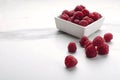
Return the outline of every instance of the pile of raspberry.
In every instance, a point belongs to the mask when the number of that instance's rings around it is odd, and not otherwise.
[[[62,19],[67,20],[65,21],[70,21],[71,22],[82,26],[85,27],[90,24],[99,19],[102,17],[100,13],[96,12],[91,12],[87,9],[86,8],[86,7],[82,5],[80,5],[76,6],[73,10],[69,11],[70,10],[64,10],[60,16],[58,16]]]
[[[113,37],[112,33],[105,33],[103,37],[101,36],[96,36],[92,41],[87,38],[89,37],[84,36],[79,40],[80,46],[85,48],[85,54],[87,58],[93,58],[97,56],[97,54],[102,55],[107,55],[109,52],[109,45],[106,43],[112,42],[110,41],[114,38]],[[78,62],[76,58],[74,56],[70,55],[69,55],[67,56],[66,56],[65,60],[65,64],[67,68],[70,68],[76,66]],[[73,53],[75,53],[77,49],[76,43],[74,42],[70,42],[67,47],[68,48],[68,52]]]

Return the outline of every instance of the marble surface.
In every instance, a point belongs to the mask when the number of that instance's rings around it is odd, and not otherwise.
[[[120,22],[119,24],[120,19],[118,15],[120,14],[120,1],[118,0],[111,0],[107,1],[101,0],[94,1],[84,0],[83,1],[77,0],[76,1],[72,0],[67,1],[63,0],[43,0],[45,1],[39,0],[0,0],[0,80],[74,80],[109,80],[120,80],[120,50],[119,46],[120,42]],[[87,7],[92,11],[97,11],[101,13],[105,16],[105,20],[103,25],[100,30],[96,32],[90,36],[88,38],[92,40],[95,36],[99,35],[103,36],[106,32],[110,32],[114,34],[114,38],[110,44],[109,42],[110,50],[109,55],[105,56],[101,56],[99,55],[95,58],[94,59],[90,59],[86,58],[84,52],[85,54],[84,49],[79,46],[78,39],[74,37],[64,33],[57,30],[55,25],[54,18],[57,15],[64,9],[70,9],[79,4],[83,4]],[[74,68],[70,69],[66,69],[64,64],[64,60],[65,56],[69,55],[68,51],[67,50],[67,46],[70,41],[72,41],[76,42],[78,48],[76,53],[71,55],[74,55],[78,60],[78,65]]]

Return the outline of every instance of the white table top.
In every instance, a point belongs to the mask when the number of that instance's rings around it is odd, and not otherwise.
[[[0,3],[0,80],[89,80],[120,80],[120,75],[119,77],[120,71],[120,46],[119,48],[120,42],[120,22],[119,24],[120,18],[119,19],[120,9],[120,1],[118,0],[112,0],[106,1],[102,0],[98,0],[95,2],[89,2],[89,0],[84,0],[80,2],[79,0],[76,1],[72,0],[67,1],[63,0],[46,0],[42,1],[36,0],[25,0],[27,1],[21,0],[22,1],[16,0],[1,0]],[[105,56],[99,56],[99,55],[95,58],[94,59],[90,59],[86,58],[84,52],[85,54],[84,49],[80,47],[78,43],[79,39],[58,31],[56,28],[54,20],[54,16],[58,14],[64,9],[68,9],[73,7],[78,4],[85,4],[91,10],[97,10],[97,11],[102,13],[105,17],[105,21],[101,29],[88,38],[93,39],[96,35],[100,35],[102,36],[107,32],[112,32],[114,36],[114,38],[110,44],[109,42],[110,50],[109,55]],[[67,51],[67,46],[70,41],[75,41],[77,44],[77,51],[74,55],[78,60],[78,64],[75,68],[71,69],[66,69],[64,63],[64,57],[70,54]]]

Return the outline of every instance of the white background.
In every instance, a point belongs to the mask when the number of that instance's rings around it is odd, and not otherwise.
[[[120,10],[120,1],[118,0],[111,0],[107,1],[103,0],[96,0],[98,1],[92,0],[42,0],[0,0],[0,80],[89,80],[120,80],[120,46],[119,48],[120,40],[120,16],[119,18]],[[84,49],[80,47],[78,41],[80,40],[75,38],[64,33],[58,32],[55,25],[54,17],[58,15],[65,9],[72,10],[76,5],[80,5],[78,4],[82,4],[84,5],[91,11],[95,11],[99,12],[106,17],[103,25],[100,30],[95,33],[88,38],[92,40],[96,35],[100,35],[102,36],[107,32],[112,32],[114,36],[114,38],[110,44],[109,42],[110,50],[109,55],[105,56],[101,56],[99,55],[95,58],[94,59],[90,59],[86,58],[84,52],[85,54]],[[78,48],[76,53],[71,55],[74,55],[78,60],[78,64],[75,68],[71,69],[66,69],[64,63],[64,57],[70,54],[67,51],[67,46],[70,41],[72,41],[76,42]]]

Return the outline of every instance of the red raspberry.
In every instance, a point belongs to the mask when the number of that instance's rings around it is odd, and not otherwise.
[[[78,19],[82,19],[84,15],[82,12],[83,11],[77,11],[74,13],[74,17]]]
[[[79,25],[84,26],[84,27],[88,25],[88,22],[85,20],[81,20],[79,23]]]
[[[89,23],[87,24],[89,24],[95,21],[91,18],[87,16],[86,16],[82,19],[85,20]]]
[[[79,5],[75,7],[74,11],[82,11],[84,8],[85,10],[85,6],[81,5]]]
[[[85,9],[85,6],[81,5],[79,6],[83,9]]]
[[[83,9],[82,11],[84,15],[84,16],[88,16],[89,15],[89,11],[87,9]]]
[[[105,43],[102,45],[97,47],[98,53],[99,54],[101,55],[105,55],[109,53],[109,46]]]
[[[83,20],[85,20],[89,18],[90,17],[87,16],[83,17]]]
[[[84,47],[85,41],[89,40],[88,39],[88,37],[84,36],[80,39],[80,41],[79,42],[82,47]]]
[[[61,15],[66,14],[70,17],[73,16],[73,15],[75,11],[73,10],[71,11],[65,10],[61,13],[63,14]]]
[[[76,52],[77,46],[76,48],[76,43],[74,42],[70,42],[68,45],[68,51],[72,53]]]
[[[69,17],[71,18],[71,22],[74,22],[75,18],[75,16],[71,16],[73,17]]]
[[[102,17],[101,14],[100,14],[97,12],[92,12],[94,13],[90,13],[89,16],[90,17],[96,21],[97,20],[101,18]]]
[[[100,46],[104,44],[104,39],[100,36],[96,36],[93,40],[93,45],[96,46]]]
[[[66,14],[62,14],[61,16],[60,14],[60,18],[66,20],[70,19],[68,18],[70,17]]]
[[[72,20],[70,16],[68,19],[68,21],[70,21],[71,23]]]
[[[69,11],[69,15],[70,17],[74,15],[73,14],[76,12],[73,10],[71,11]]]
[[[85,49],[90,45],[92,44],[92,41],[88,40],[86,40],[84,46]]]
[[[94,12],[93,13],[96,18],[96,20],[100,19],[102,17],[100,13]]]
[[[69,11],[68,10],[64,10],[62,13],[62,14],[66,14],[69,15]]]
[[[92,44],[90,45],[85,49],[86,57],[91,58],[93,58],[97,56],[97,51],[95,47],[96,46],[93,46]]]
[[[113,38],[113,37],[112,33],[108,33],[104,34],[104,39],[106,42],[110,42]]]
[[[75,19],[74,22],[74,23],[79,24],[79,19]]]
[[[76,58],[74,56],[70,55],[66,56],[66,57],[64,62],[67,68],[75,67],[76,66],[78,62]]]
[[[89,13],[89,17],[93,19],[94,19],[94,17],[93,13]]]

